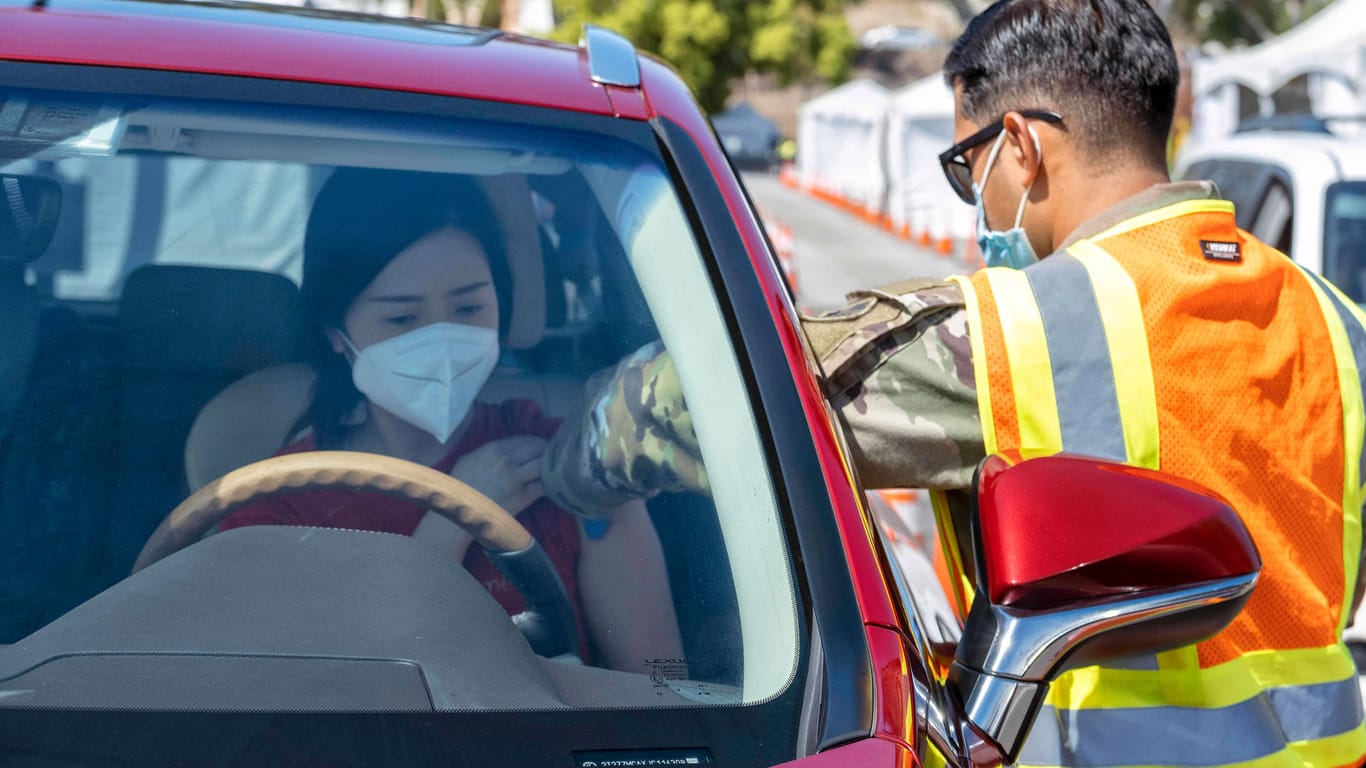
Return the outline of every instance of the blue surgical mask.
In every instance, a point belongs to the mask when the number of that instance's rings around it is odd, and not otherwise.
[[[1002,132],[994,144],[988,158],[981,182],[973,184],[977,216],[977,242],[986,267],[1002,267],[1021,269],[1038,261],[1038,257],[1021,225],[1024,210],[1032,185],[1026,189],[1021,199],[1013,227],[1005,231],[992,231],[987,226],[982,199],[982,190],[997,157],[1006,134]],[[1031,127],[1030,132],[1034,139],[1037,151],[1041,156],[1041,146]]]

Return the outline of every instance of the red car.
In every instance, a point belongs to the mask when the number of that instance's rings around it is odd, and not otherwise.
[[[1253,588],[1260,562],[1235,513],[1216,497],[1155,474],[1073,457],[989,461],[980,471],[973,534],[977,600],[963,625],[927,624],[915,598],[921,575],[903,570],[864,504],[768,242],[706,119],[676,74],[611,32],[590,27],[580,48],[441,24],[218,2],[36,0],[0,6],[0,524],[0,764],[94,766],[822,766],[993,765],[1016,755],[1050,680],[1068,666],[1192,642],[1224,627]],[[706,493],[678,489],[576,516],[541,496],[548,446],[583,415],[620,427],[608,401],[583,402],[593,373],[662,347],[669,351],[697,438],[694,473],[705,471]]]

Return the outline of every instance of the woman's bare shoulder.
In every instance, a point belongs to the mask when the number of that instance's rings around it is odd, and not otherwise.
[[[270,367],[253,372],[230,384],[205,405],[196,418],[186,441],[185,458],[187,480],[192,490],[234,469],[271,456],[282,446],[309,406],[316,375],[306,364],[293,363]]]

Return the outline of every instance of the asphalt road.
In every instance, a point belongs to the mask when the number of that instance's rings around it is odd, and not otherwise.
[[[781,184],[775,174],[745,173],[743,181],[768,222],[780,222],[788,227],[795,240],[795,261],[798,280],[798,302],[811,312],[842,306],[846,292],[851,290],[888,284],[905,278],[927,276],[939,277],[969,271],[960,254],[945,256],[902,239],[843,210]]]

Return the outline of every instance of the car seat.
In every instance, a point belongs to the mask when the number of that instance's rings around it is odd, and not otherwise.
[[[4,439],[17,414],[26,389],[38,339],[40,307],[38,292],[26,282],[27,265],[46,250],[55,232],[62,194],[59,184],[44,178],[7,175],[0,179],[0,197],[4,198],[0,211],[0,326],[6,330],[6,343],[0,346],[0,442]]]
[[[47,306],[41,291],[26,280],[27,266],[44,253],[52,239],[61,202],[61,187],[51,180],[6,176],[0,211],[0,322],[7,336],[0,346],[0,574],[0,643],[13,642],[75,605],[96,590],[102,559],[108,490],[112,403],[109,393],[109,339],[83,322],[67,308]],[[49,199],[45,204],[33,197],[34,187],[46,187]]]
[[[115,443],[117,468],[113,490],[106,559],[111,582],[127,574],[143,544],[162,519],[189,493],[182,466],[184,441],[197,414],[212,397],[231,382],[253,371],[302,359],[304,350],[304,318],[297,288],[292,281],[280,275],[257,271],[168,265],[148,265],[129,274],[120,300],[118,330],[121,367],[117,390],[119,426]]]

